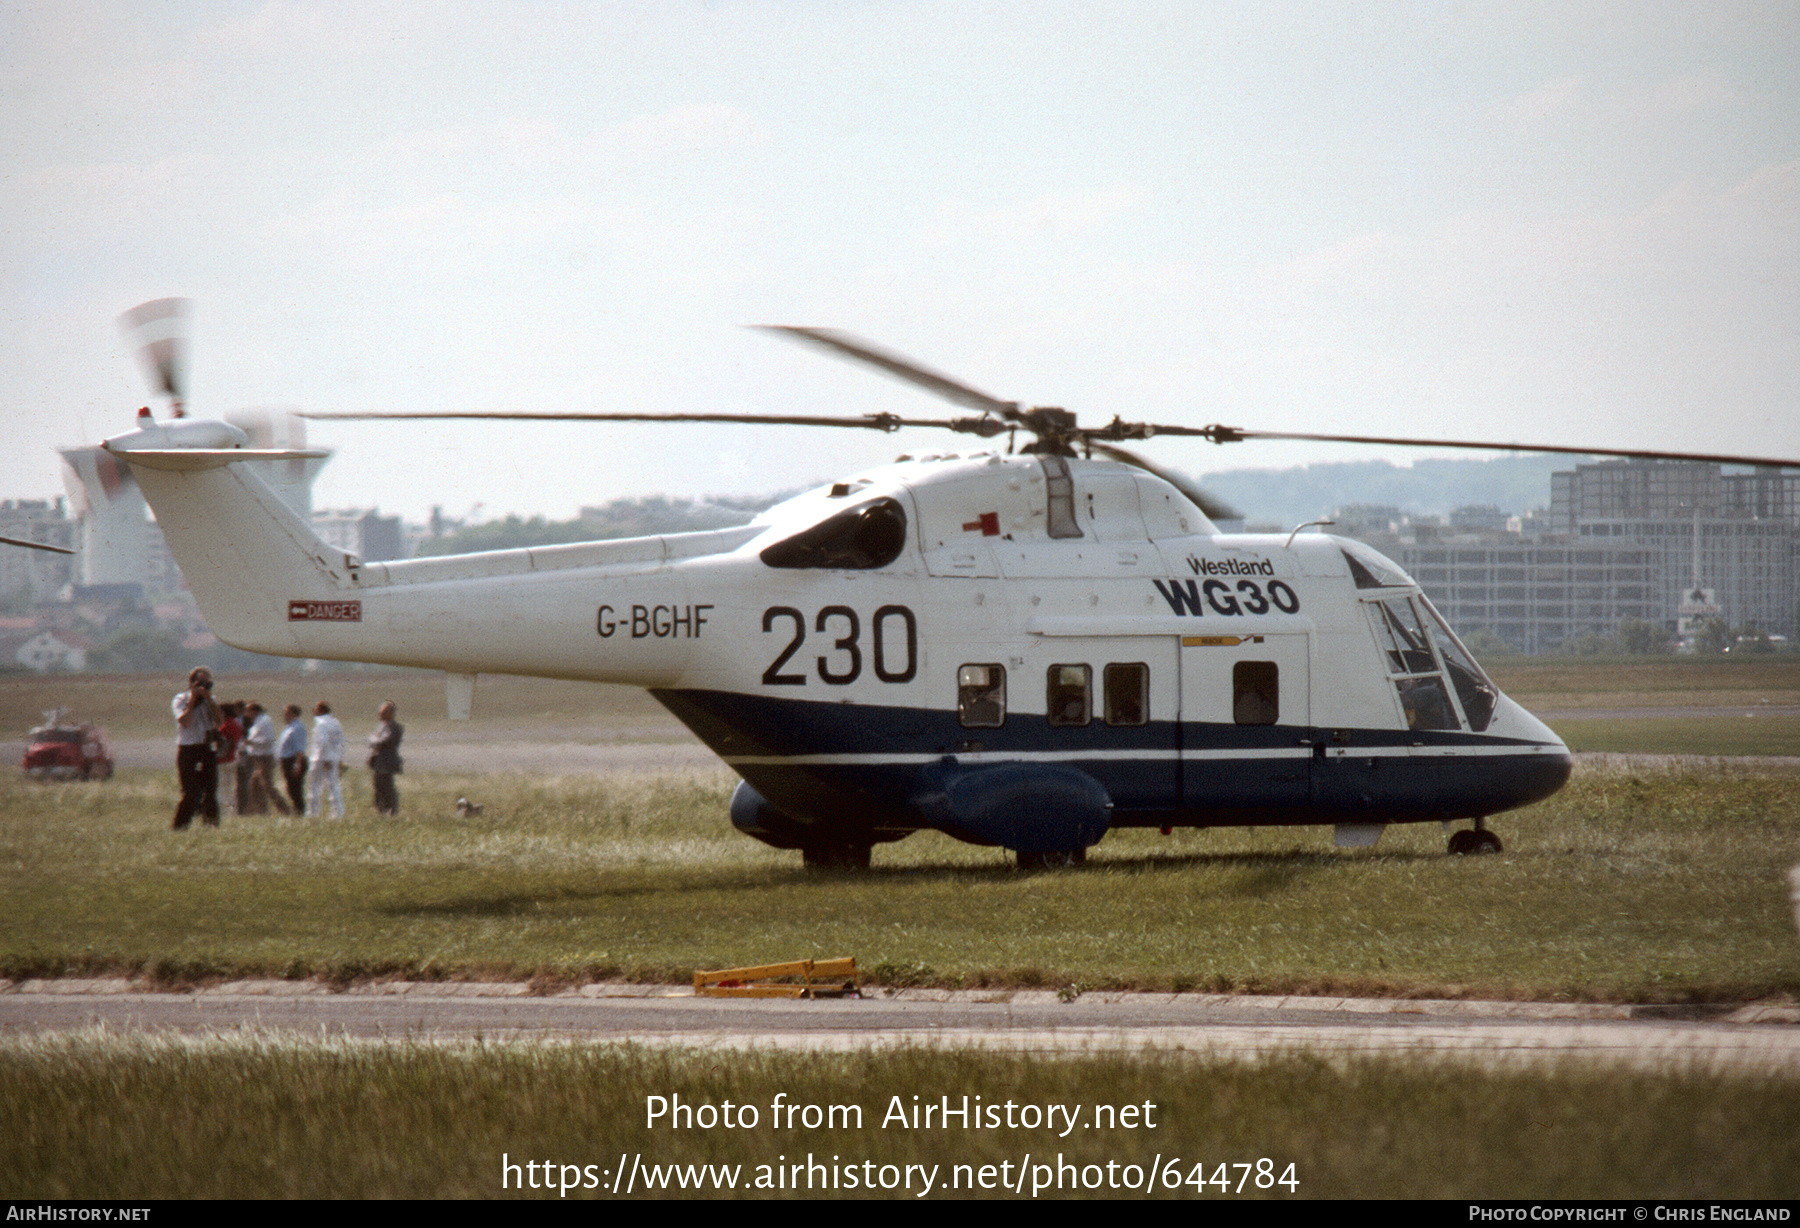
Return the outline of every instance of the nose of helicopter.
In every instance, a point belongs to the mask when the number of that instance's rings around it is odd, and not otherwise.
[[[1498,699],[1492,719],[1486,731],[1489,735],[1518,741],[1507,755],[1510,784],[1520,795],[1513,805],[1523,805],[1552,795],[1566,783],[1572,770],[1572,755],[1565,743],[1546,723],[1502,693]]]
[[[1546,750],[1553,750],[1567,756],[1568,748],[1551,728],[1536,716],[1503,693],[1499,698],[1486,733],[1544,744]]]

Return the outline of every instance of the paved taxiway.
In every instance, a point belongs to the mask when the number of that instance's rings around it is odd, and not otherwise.
[[[1331,1055],[1389,1053],[1426,1054],[1496,1063],[1595,1058],[1663,1069],[1691,1065],[1800,1073],[1800,1007],[1768,1005],[1716,1010],[1608,1005],[1089,993],[1066,1002],[1049,991],[904,991],[865,998],[800,1001],[695,998],[685,987],[595,985],[544,996],[514,984],[373,984],[337,993],[324,986],[277,981],[241,982],[189,993],[143,993],[124,980],[0,982],[0,1036],[99,1028],[117,1032],[204,1034],[249,1030],[299,1036],[436,1040],[465,1038],[587,1040],[720,1049],[779,1048],[824,1051],[907,1045],[967,1046],[1047,1053],[1173,1050],[1247,1057],[1297,1049]]]

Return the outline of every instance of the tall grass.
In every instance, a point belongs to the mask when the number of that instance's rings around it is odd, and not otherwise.
[[[1269,1159],[1275,1180],[1291,1169],[1299,1197],[1558,1198],[1794,1198],[1800,1186],[1800,1081],[1693,1071],[1661,1075],[1590,1065],[1505,1072],[1400,1059],[1335,1061],[1296,1054],[1244,1063],[1179,1054],[1075,1057],[1049,1061],[968,1051],[908,1050],[825,1055],[765,1051],[731,1055],[586,1044],[296,1041],[253,1032],[196,1038],[85,1034],[0,1041],[0,1185],[12,1198],[385,1197],[560,1197],[558,1190],[502,1188],[503,1164],[547,1163],[578,1186],[592,1164],[595,1184],[570,1196],[607,1197],[622,1155],[656,1165],[743,1165],[735,1196],[754,1195],[759,1166],[817,1161],[838,1173],[864,1164],[935,1168],[941,1197],[951,1179],[989,1165],[1067,1165],[1065,1183],[1134,1165],[1212,1184],[1156,1190],[1162,1196],[1218,1195],[1219,1166]],[[961,1104],[964,1095],[988,1105],[1151,1106],[1148,1125],[1082,1128],[909,1129],[884,1119],[892,1102]],[[650,1096],[696,1104],[758,1106],[756,1128],[679,1129],[645,1124]],[[861,1125],[776,1126],[768,1107],[780,1093],[792,1104],[860,1106]],[[1292,1188],[1252,1180],[1230,1197],[1293,1197]],[[1061,1197],[1109,1193],[1064,1188]]]

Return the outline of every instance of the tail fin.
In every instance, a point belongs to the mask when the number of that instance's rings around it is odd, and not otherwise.
[[[106,442],[104,448],[129,463],[207,624],[222,641],[244,649],[282,655],[304,655],[286,615],[292,600],[334,600],[351,585],[356,560],[324,542],[254,474],[235,461],[262,459],[297,459],[320,453],[242,448],[243,433],[222,423],[188,422],[149,425]]]

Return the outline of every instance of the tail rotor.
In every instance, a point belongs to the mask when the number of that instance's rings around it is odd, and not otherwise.
[[[153,387],[169,398],[173,418],[184,418],[187,389],[188,327],[191,301],[184,298],[163,298],[144,303],[122,314],[119,323],[128,340],[135,344]]]

